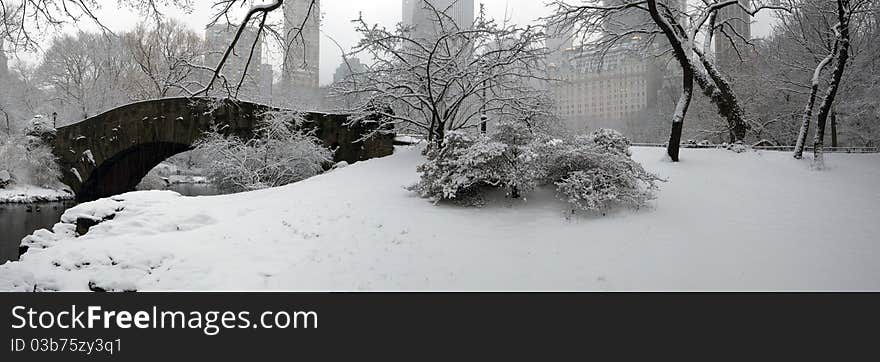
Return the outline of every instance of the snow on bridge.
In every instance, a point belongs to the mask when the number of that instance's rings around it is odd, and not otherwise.
[[[247,138],[251,137],[259,117],[273,108],[253,103],[205,98],[167,98],[128,104],[76,123],[59,128],[54,140],[53,150],[61,165],[63,182],[72,188],[81,202],[131,191],[150,170],[164,160],[176,154],[187,151],[214,125],[220,126],[225,133]],[[307,113],[306,118],[316,130],[316,135],[329,147],[335,148],[334,160],[352,162],[390,155],[393,150],[393,135],[378,135],[363,141],[357,141],[375,128],[375,124],[346,125],[347,115]]]

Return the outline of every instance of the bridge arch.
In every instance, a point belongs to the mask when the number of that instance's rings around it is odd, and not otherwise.
[[[150,170],[169,157],[192,149],[195,143],[214,125],[222,127],[225,133],[250,139],[261,115],[273,108],[253,103],[205,98],[166,98],[129,104],[108,111],[80,122],[59,128],[54,139],[53,152],[58,158],[62,171],[62,182],[71,187],[79,201],[87,201],[131,191]],[[336,161],[354,162],[389,155],[393,150],[393,135],[380,135],[358,142],[363,135],[375,128],[375,124],[344,125],[348,116],[338,114],[306,113],[307,127],[314,128],[317,136],[329,147],[338,145],[334,155]]]

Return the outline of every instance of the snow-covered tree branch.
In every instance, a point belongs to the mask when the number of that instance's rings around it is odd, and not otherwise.
[[[380,117],[381,122],[395,125],[400,129],[424,134],[431,142],[442,143],[447,131],[476,128],[488,117],[497,120],[521,116],[524,110],[549,110],[535,105],[541,102],[542,92],[536,90],[535,85],[547,79],[543,62],[547,52],[542,43],[544,34],[535,28],[500,25],[487,18],[485,11],[481,11],[473,24],[458,24],[442,10],[430,6],[425,10],[431,14],[433,29],[419,29],[401,26],[391,30],[375,25],[368,25],[362,17],[354,21],[357,30],[363,37],[352,51],[352,55],[362,55],[374,61],[362,72],[358,72],[336,85],[335,94],[355,100],[352,109],[354,122]]]

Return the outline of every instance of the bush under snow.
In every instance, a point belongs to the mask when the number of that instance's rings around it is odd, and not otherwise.
[[[0,137],[0,170],[7,170],[10,174],[12,183],[42,186],[46,185],[53,186],[59,184],[60,169],[57,163],[57,158],[52,154],[51,149],[40,140],[31,136],[15,135]]]
[[[257,137],[247,140],[232,136],[228,137],[215,130],[207,134],[204,140],[198,143],[197,149],[212,158],[205,169],[206,177],[220,189],[227,192],[241,192],[285,185],[311,177],[323,171],[324,166],[332,161],[332,152],[323,145],[322,141],[309,132],[304,131],[299,128],[304,121],[302,114],[291,112],[273,112],[266,114],[256,131]]]
[[[635,208],[641,207],[654,198],[661,178],[647,171],[638,163],[630,158],[629,141],[617,131],[604,129],[569,140],[551,139],[547,136],[533,131],[521,123],[501,123],[492,136],[462,132],[448,132],[442,146],[430,145],[426,152],[427,160],[417,168],[421,175],[419,182],[408,188],[435,202],[443,200],[463,200],[468,204],[479,204],[484,191],[493,188],[504,187],[510,197],[516,198],[541,185],[554,185],[559,193],[579,211],[601,211],[617,205]]]

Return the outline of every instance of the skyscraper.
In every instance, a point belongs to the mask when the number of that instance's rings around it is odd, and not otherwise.
[[[259,95],[260,67],[262,63],[262,40],[257,40],[257,29],[248,26],[244,31],[237,42],[233,52],[229,54],[221,72],[226,78],[229,83],[230,88],[234,91],[242,77],[243,72],[246,65],[248,66],[238,98],[253,100],[258,100]],[[216,24],[207,28],[205,38],[208,51],[205,60],[209,67],[216,67],[238,30],[238,26],[222,24]],[[213,89],[224,89],[222,84],[217,83]],[[257,42],[252,55],[251,49],[255,41]]]
[[[290,99],[295,98],[308,97],[316,93],[319,85],[320,15],[320,0],[291,0],[284,3],[284,33],[286,51],[282,73],[282,82],[281,87]]]
[[[402,5],[402,23],[406,26],[414,26],[418,34],[426,34],[434,31],[436,24],[436,18],[429,6],[430,5],[449,16],[459,28],[471,28],[475,15],[474,0],[403,0]]]
[[[262,64],[260,67],[260,77],[259,81],[260,85],[259,88],[260,98],[260,102],[271,103],[273,96],[273,90],[274,72],[273,68],[271,64]]]
[[[737,49],[741,52],[745,50],[743,46],[744,41],[751,39],[751,17],[743,8],[749,6],[751,0],[739,0],[740,6],[726,6],[718,11],[716,23],[723,24],[721,28],[715,31],[714,39],[716,60],[719,64],[731,66],[739,62],[740,58]]]

